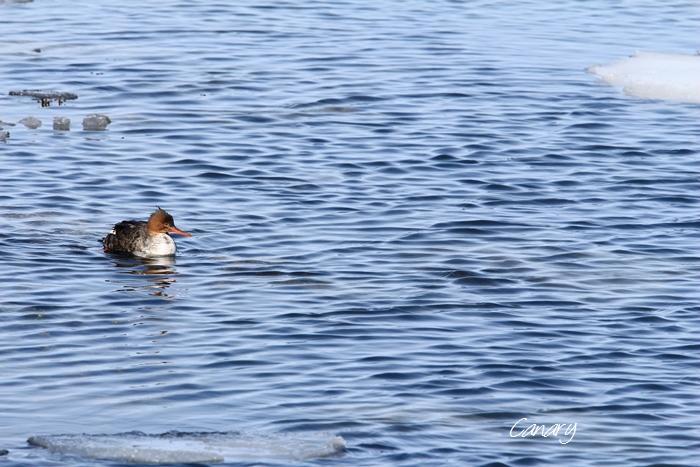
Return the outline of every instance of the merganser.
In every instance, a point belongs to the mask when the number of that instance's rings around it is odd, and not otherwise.
[[[104,251],[111,253],[126,253],[141,257],[167,256],[174,255],[177,250],[176,244],[168,234],[170,232],[192,237],[192,234],[181,230],[175,227],[173,217],[164,210],[158,207],[151,215],[148,221],[123,221],[116,224],[105,238],[100,239],[104,246]]]

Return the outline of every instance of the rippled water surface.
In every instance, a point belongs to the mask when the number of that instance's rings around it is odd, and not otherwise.
[[[196,432],[238,432],[268,436],[329,432],[348,441],[343,457],[294,461],[304,465],[363,466],[696,465],[700,445],[698,192],[700,106],[629,98],[583,70],[643,50],[690,53],[697,49],[699,9],[693,2],[397,1],[293,2],[61,1],[37,0],[28,3],[0,2],[0,119],[7,136],[0,146],[0,449],[10,450],[0,461],[5,466],[64,465],[76,462],[25,443],[31,435]],[[150,261],[106,255],[98,242],[118,220],[146,218],[159,205],[192,237],[175,236],[180,251],[175,259]],[[575,435],[512,437],[532,423],[577,425]],[[26,89],[76,93],[79,98],[45,106],[29,97],[8,94]],[[99,112],[113,121],[105,131],[82,131],[82,118]],[[54,116],[71,119],[70,131],[52,130]],[[35,130],[17,122],[31,114],[44,123]]]

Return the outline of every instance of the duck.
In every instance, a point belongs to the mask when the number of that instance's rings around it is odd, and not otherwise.
[[[158,206],[147,221],[128,220],[117,223],[107,235],[100,240],[104,247],[104,251],[108,253],[125,254],[142,257],[174,256],[177,251],[177,246],[168,233],[174,233],[189,237],[193,234],[182,230],[175,226],[173,217],[167,212]]]

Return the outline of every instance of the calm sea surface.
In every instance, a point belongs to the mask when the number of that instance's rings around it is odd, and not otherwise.
[[[585,67],[627,56],[638,50],[691,53],[698,49],[699,6],[695,2],[621,1],[374,1],[238,2],[37,0],[28,3],[0,2],[0,119],[9,136],[0,146],[0,440],[1,466],[76,465],[77,461],[26,444],[31,435],[192,432],[242,432],[270,436],[330,432],[348,441],[344,456],[295,462],[310,466],[607,466],[696,465],[700,448],[700,220],[700,106],[633,99],[584,72]],[[169,211],[191,238],[176,236],[179,252],[174,261],[147,261],[104,254],[98,242],[118,220],[147,218],[157,205]],[[8,95],[25,89],[76,93],[79,99],[44,107],[30,97]],[[532,424],[565,424],[557,436],[513,437]],[[104,113],[113,121],[105,131],[82,131],[83,116]],[[53,117],[69,117],[70,131],[53,131]],[[44,123],[36,130],[17,123],[30,114]],[[250,465],[246,459],[225,459],[228,465]],[[90,460],[84,465],[111,466],[114,462]]]

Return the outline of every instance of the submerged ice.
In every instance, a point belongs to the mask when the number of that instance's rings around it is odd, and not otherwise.
[[[700,55],[646,52],[638,52],[631,57],[620,59],[608,64],[591,66],[586,71],[597,75],[606,83],[621,87],[626,94],[640,98],[655,99],[700,103]]]
[[[235,433],[190,433],[170,432],[158,435],[150,435],[139,432],[131,432],[113,435],[55,435],[35,436],[28,439],[30,445],[46,448],[52,452],[65,455],[75,455],[86,458],[145,464],[201,463],[217,463],[227,461],[244,461],[265,460],[288,461],[341,455],[346,445],[344,438],[327,433],[301,433],[270,435]]]

